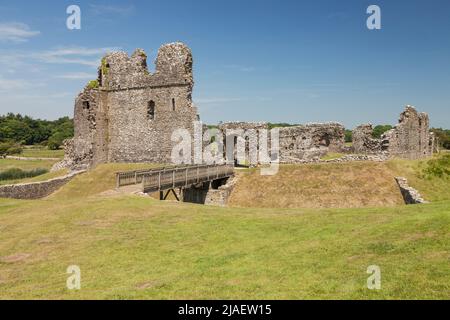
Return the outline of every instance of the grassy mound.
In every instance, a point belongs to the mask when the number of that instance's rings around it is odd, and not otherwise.
[[[282,165],[278,174],[273,176],[261,176],[259,170],[255,169],[240,171],[238,173],[239,179],[230,199],[230,205],[240,207],[278,207],[341,208],[402,205],[403,201],[394,177],[403,176],[407,178],[410,185],[418,190],[426,200],[433,201],[450,200],[449,188],[450,184],[450,154],[442,154],[431,159],[419,160],[415,161],[396,159],[380,163],[370,162],[328,163],[304,165]]]
[[[239,179],[230,199],[230,205],[242,207],[287,207],[291,208],[300,207],[318,208],[323,207],[338,207],[342,208],[372,206],[387,206],[400,205],[404,203],[394,178],[394,174],[384,163],[364,162],[356,162],[352,163],[334,163],[303,165],[281,165],[279,173],[273,176],[262,176],[258,169],[238,172]]]

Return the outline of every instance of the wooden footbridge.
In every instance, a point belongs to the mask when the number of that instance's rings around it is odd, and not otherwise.
[[[142,192],[147,193],[160,192],[160,199],[165,200],[171,191],[178,200],[178,197],[174,190],[177,188],[187,188],[200,183],[212,181],[227,178],[234,175],[234,166],[226,164],[221,165],[217,164],[211,165],[196,165],[182,166],[162,167],[143,170],[139,170],[116,173],[116,187],[119,188],[125,186],[140,184],[142,185]],[[165,195],[163,191],[167,191]]]

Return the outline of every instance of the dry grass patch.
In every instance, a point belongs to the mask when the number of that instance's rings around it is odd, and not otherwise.
[[[278,174],[271,176],[261,176],[258,170],[238,171],[239,180],[230,198],[230,205],[245,207],[286,207],[290,208],[301,207],[315,208],[332,207],[348,208],[353,207],[402,205],[404,203],[394,178],[394,174],[385,163],[363,162],[356,162],[352,163],[335,163],[300,165],[281,165]]]

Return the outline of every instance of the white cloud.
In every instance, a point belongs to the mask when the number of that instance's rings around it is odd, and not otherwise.
[[[133,5],[125,6],[105,5],[100,5],[90,4],[90,9],[92,13],[97,15],[106,14],[116,14],[120,15],[125,16],[131,15],[135,11],[135,7]]]
[[[17,42],[15,43],[26,42],[30,38],[34,37],[40,34],[40,31],[35,31],[31,30],[29,26],[23,23],[13,22],[9,23],[0,23],[0,41]]]
[[[100,63],[100,57],[107,53],[117,50],[121,48],[114,48],[110,47],[100,48],[72,47],[61,47],[51,50],[32,54],[33,57],[45,63],[54,64],[76,64],[93,67],[98,67]],[[92,57],[92,59],[88,58]]]
[[[73,73],[68,73],[60,75],[55,76],[55,78],[71,80],[78,80],[91,79],[95,79],[96,77],[96,75],[94,74],[82,72],[75,72]]]

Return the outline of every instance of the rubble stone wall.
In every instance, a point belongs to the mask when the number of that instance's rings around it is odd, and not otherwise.
[[[403,177],[396,177],[395,179],[400,189],[403,198],[405,202],[405,204],[419,204],[428,203],[428,202],[424,200],[417,190],[409,186],[407,179]]]
[[[392,157],[398,157],[408,159],[418,159],[431,156],[435,148],[434,135],[429,132],[429,116],[425,113],[418,113],[414,107],[410,106],[406,106],[405,110],[401,113],[399,123],[392,129],[383,134],[380,140],[372,138],[373,127],[369,124],[359,126],[353,132],[353,150],[355,153],[370,154],[385,153]]]
[[[329,152],[340,152],[344,149],[345,139],[345,129],[341,124],[335,123],[325,123],[323,124],[311,124],[279,128],[279,157],[281,163],[294,163],[319,158],[325,155]],[[251,154],[258,151],[261,147],[261,142],[259,139],[259,131],[262,129],[268,129],[268,123],[231,122],[222,124],[218,127],[225,135],[232,130],[254,131],[258,133],[247,141],[246,150]],[[271,135],[268,131],[268,139],[267,148],[270,149],[271,142],[270,141]],[[255,162],[249,161],[253,164]]]
[[[345,129],[341,124],[335,123],[326,123],[322,124],[309,124],[301,126],[288,127],[280,128],[280,163],[294,163],[303,160],[308,160],[321,157],[325,155],[329,152],[342,152],[345,144]]]

